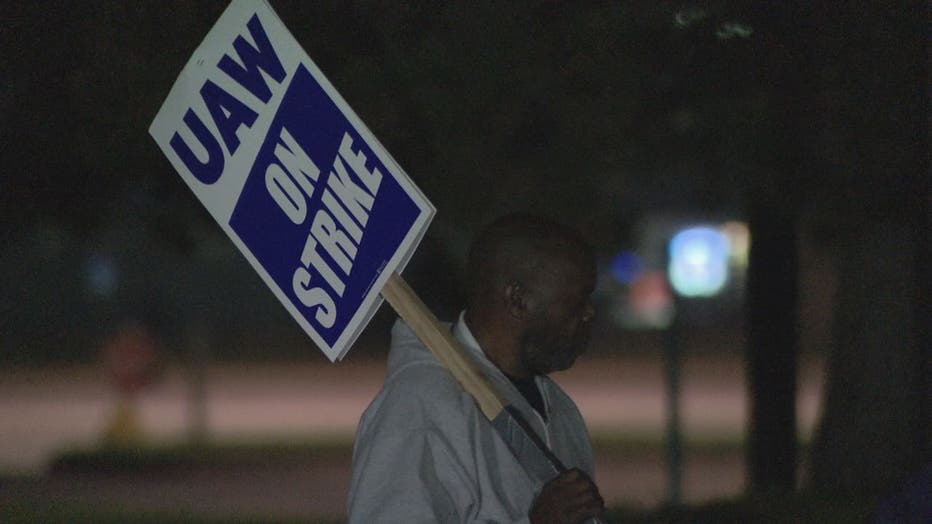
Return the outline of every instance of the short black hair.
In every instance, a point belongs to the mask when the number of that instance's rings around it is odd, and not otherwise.
[[[592,266],[594,259],[592,249],[578,231],[549,217],[524,213],[512,213],[498,218],[483,229],[470,246],[466,267],[466,287],[468,306],[481,307],[480,301],[489,293],[512,280],[517,280],[529,286],[547,269],[567,264],[573,264],[582,267]]]

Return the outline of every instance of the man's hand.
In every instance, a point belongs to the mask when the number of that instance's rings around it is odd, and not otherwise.
[[[573,468],[564,472],[545,484],[534,503],[529,515],[532,524],[577,524],[587,519],[601,516],[605,512],[604,502],[596,486],[586,474],[577,468]]]

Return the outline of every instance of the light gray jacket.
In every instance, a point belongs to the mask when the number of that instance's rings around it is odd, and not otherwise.
[[[401,523],[528,523],[528,512],[543,483],[527,473],[474,402],[400,319],[393,328],[386,381],[381,390],[362,416],[356,435],[348,509],[350,524]],[[549,418],[546,424],[505,376],[486,358],[461,316],[453,329],[454,335],[472,354],[490,380],[496,383],[567,468],[578,467],[594,478],[592,450],[583,420],[573,402],[556,383],[545,377],[537,378]]]

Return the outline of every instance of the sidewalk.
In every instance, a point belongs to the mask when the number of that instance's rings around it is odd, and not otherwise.
[[[88,367],[0,374],[0,473],[26,474],[0,484],[0,501],[30,494],[64,500],[174,508],[240,514],[250,509],[262,515],[301,516],[342,513],[349,476],[350,456],[330,456],[310,463],[280,464],[223,473],[190,471],[183,475],[142,478],[41,476],[49,460],[62,449],[94,447],[115,408],[115,397],[97,369]],[[208,369],[206,388],[206,426],[211,438],[224,441],[273,440],[351,440],[357,419],[379,387],[384,373],[383,363],[366,359],[336,364],[306,364],[218,365]],[[583,359],[572,370],[555,376],[579,405],[595,438],[634,437],[640,440],[660,441],[664,425],[662,368],[659,359],[634,358],[610,359]],[[682,427],[687,440],[740,442],[744,429],[747,406],[741,361],[707,356],[685,358],[682,376]],[[630,455],[597,453],[598,480],[607,501],[651,506],[663,501],[666,481],[663,457],[654,452]],[[189,387],[181,370],[169,370],[162,381],[138,398],[139,415],[148,438],[156,442],[182,442],[190,426],[191,409]],[[689,502],[739,494],[743,486],[743,461],[739,453],[685,455],[684,496]],[[804,361],[800,380],[799,411],[802,437],[810,435],[817,416],[821,385],[821,362]]]

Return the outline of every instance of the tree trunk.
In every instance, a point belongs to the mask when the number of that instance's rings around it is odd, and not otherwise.
[[[924,445],[922,410],[926,364],[922,358],[913,324],[915,309],[915,275],[913,262],[917,244],[907,228],[890,222],[870,225],[864,233],[862,241],[843,247],[837,260],[838,280],[833,350],[828,365],[828,382],[823,416],[814,447],[812,481],[819,490],[858,496],[878,495],[900,478],[921,464],[921,449]]]
[[[813,448],[811,480],[814,489],[851,496],[877,496],[929,460],[928,311],[928,256],[929,212],[928,137],[928,96],[922,84],[927,80],[927,6],[922,3],[867,2],[840,7],[832,4],[819,5],[822,36],[816,42],[821,67],[813,85],[824,93],[813,113],[822,115],[813,125],[820,128],[819,148],[827,184],[816,208],[822,214],[824,237],[831,242],[837,272],[833,340],[828,366],[824,410]]]
[[[751,408],[747,455],[750,491],[758,494],[771,492],[784,493],[791,492],[795,486],[797,458],[796,397],[798,341],[797,336],[797,282],[798,270],[795,220],[791,215],[776,211],[765,205],[758,205],[749,215],[752,239],[748,279],[748,339],[747,358]]]

